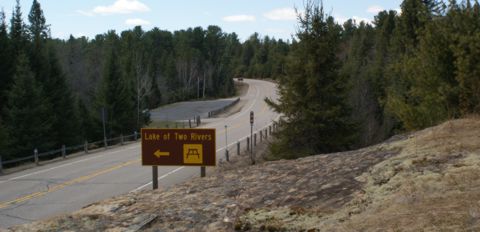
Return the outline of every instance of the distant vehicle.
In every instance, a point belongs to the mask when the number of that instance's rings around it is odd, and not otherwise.
[[[238,77],[237,80],[239,81],[243,81],[243,77]]]

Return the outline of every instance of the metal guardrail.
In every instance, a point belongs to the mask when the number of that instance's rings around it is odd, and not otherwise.
[[[39,153],[37,149],[34,148],[33,155],[18,158],[10,160],[2,160],[2,156],[0,154],[0,174],[2,174],[5,166],[16,166],[11,164],[34,163],[39,166],[42,157],[44,162],[46,157],[52,159],[60,157],[66,158],[70,155],[75,154],[82,151],[86,154],[93,150],[102,148],[108,149],[109,146],[118,145],[123,145],[127,142],[132,142],[141,139],[141,134],[134,131],[134,134],[112,138],[105,140],[90,142],[85,141],[85,144],[71,146],[67,147],[63,145],[62,148],[45,152]],[[237,156],[241,154],[241,142],[246,140],[246,145],[245,150],[252,153],[252,163],[255,157],[253,157],[254,153],[250,151],[257,145],[257,136],[259,137],[260,143],[264,138],[266,139],[278,130],[278,122],[274,121],[272,123],[254,132],[253,137],[247,136],[237,141],[235,147],[235,143],[230,144],[225,148],[227,161],[230,148],[232,152],[236,149]]]
[[[225,106],[219,109],[208,112],[208,118],[209,118],[213,117],[222,113],[232,106],[236,104],[240,101],[240,98],[237,98],[237,99]]]
[[[279,129],[279,124],[277,121],[273,121],[273,122],[253,132],[252,134],[242,138],[233,143],[228,144],[228,145],[225,149],[225,161],[229,162],[229,157],[231,157],[231,154],[235,154],[239,156],[246,151],[251,157],[252,164],[254,164],[256,159],[255,154],[255,148],[257,144],[268,140],[269,136],[271,138]],[[242,149],[242,143],[246,143],[245,144]]]
[[[112,138],[105,140],[90,142],[85,141],[85,143],[80,145],[76,145],[67,147],[64,145],[59,149],[47,151],[39,153],[38,149],[35,148],[32,155],[9,160],[3,160],[0,154],[0,175],[3,171],[5,166],[17,166],[24,163],[34,163],[39,166],[41,161],[49,160],[60,157],[67,158],[67,156],[83,151],[86,154],[95,149],[102,148],[102,147],[106,149],[110,146],[118,145],[122,145],[128,142],[136,141],[141,138],[141,134],[135,131],[133,134],[125,136],[122,135],[118,137]]]

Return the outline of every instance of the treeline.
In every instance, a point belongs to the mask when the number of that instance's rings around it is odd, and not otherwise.
[[[325,14],[321,5],[312,1],[307,2],[305,12],[300,18],[298,31],[288,54],[285,72],[279,77],[281,100],[277,103],[266,100],[278,111],[285,115],[283,131],[279,133],[279,141],[272,146],[272,153],[278,158],[294,158],[299,156],[344,150],[367,145],[381,141],[396,133],[428,127],[446,120],[480,113],[480,6],[478,2],[465,1],[461,3],[451,0],[447,2],[431,0],[404,0],[401,5],[401,13],[394,11],[383,11],[376,16],[372,24],[358,23],[350,20],[340,26],[335,22],[334,18]]]
[[[71,145],[82,144],[85,140],[94,141],[103,139],[102,115],[106,116],[106,133],[109,138],[133,133],[150,120],[143,111],[169,103],[191,99],[225,97],[234,94],[233,77],[248,75],[252,77],[259,75],[270,78],[281,70],[282,62],[273,62],[269,57],[276,56],[283,60],[288,49],[287,43],[266,37],[262,39],[256,34],[246,43],[241,43],[235,33],[226,33],[216,26],[210,26],[206,29],[199,27],[172,32],[156,29],[145,31],[140,27],[118,33],[110,31],[90,39],[84,37],[61,40],[51,38],[49,26],[38,1],[34,0],[28,17],[28,23],[24,21],[18,0],[8,24],[6,15],[1,11],[0,21],[0,154],[6,159],[30,155],[35,147],[42,151],[58,148],[62,145]]]

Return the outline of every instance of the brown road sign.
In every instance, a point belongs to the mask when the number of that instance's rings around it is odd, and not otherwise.
[[[215,129],[142,129],[142,165],[147,166],[216,166],[216,147],[215,143],[216,139],[215,134]]]

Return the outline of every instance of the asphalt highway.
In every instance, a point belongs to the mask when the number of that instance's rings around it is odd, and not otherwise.
[[[44,165],[38,167],[8,175],[0,176],[0,228],[7,228],[14,225],[26,223],[59,215],[77,210],[89,204],[118,195],[152,188],[151,184],[152,172],[151,167],[142,167],[140,161],[140,142],[123,146],[119,146],[108,150]],[[210,121],[201,128],[216,128],[217,162],[224,157],[224,150],[227,142],[231,150],[238,140],[243,140],[250,135],[250,128],[249,115],[251,110],[255,112],[254,132],[271,124],[273,120],[278,119],[278,114],[271,111],[264,101],[265,97],[277,99],[276,85],[270,82],[245,79],[244,82],[248,83],[250,87],[246,95],[242,96],[241,100],[246,102],[241,111],[225,118],[220,118]],[[159,186],[166,187],[200,176],[200,167],[158,167]],[[225,137],[225,125],[227,125],[227,141]],[[244,140],[242,146],[246,146]]]

